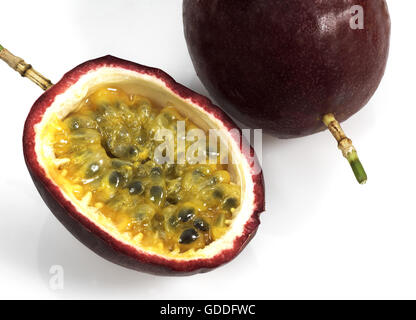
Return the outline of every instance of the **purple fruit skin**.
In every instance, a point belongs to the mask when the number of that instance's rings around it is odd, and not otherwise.
[[[339,121],[344,121],[361,109],[374,94],[383,76],[388,56],[390,36],[390,20],[386,2],[382,0],[227,0],[183,0],[184,32],[190,54],[197,73],[205,87],[220,106],[233,117],[252,128],[261,128],[266,132],[281,138],[292,138],[313,134],[325,128],[321,120],[324,114],[332,112]],[[351,8],[355,4],[364,8],[364,29],[354,29],[350,28]]]

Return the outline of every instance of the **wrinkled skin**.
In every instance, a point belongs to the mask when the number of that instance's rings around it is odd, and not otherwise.
[[[256,0],[183,0],[183,13],[185,37],[197,74],[211,95],[224,110],[243,123],[253,128],[259,128],[280,138],[290,138],[308,135],[324,129],[321,119],[324,114],[333,112],[339,121],[344,121],[363,107],[373,95],[383,76],[388,56],[390,32],[390,20],[385,0]],[[364,29],[353,30],[349,25],[353,15],[350,10],[355,4],[364,8]]]

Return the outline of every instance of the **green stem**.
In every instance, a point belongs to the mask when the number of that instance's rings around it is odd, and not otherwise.
[[[343,155],[348,161],[358,182],[361,184],[365,184],[367,180],[367,175],[354,147],[351,140],[346,136],[339,123],[333,114],[330,113],[323,116],[322,120],[328,128],[337,141],[339,149],[341,150]]]
[[[347,161],[348,160],[357,180],[360,184],[365,184],[367,180],[367,175],[360,160],[359,159],[356,151],[352,151],[347,157]]]

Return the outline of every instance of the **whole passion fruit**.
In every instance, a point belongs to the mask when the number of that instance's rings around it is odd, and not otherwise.
[[[325,115],[335,116],[338,121],[344,121],[361,109],[369,100],[377,88],[384,73],[388,55],[390,34],[390,18],[385,0],[263,0],[259,1],[241,0],[214,1],[209,0],[183,0],[184,32],[190,54],[199,77],[216,102],[231,115],[245,124],[265,131],[280,138],[293,138],[312,134],[325,129]]]
[[[126,267],[155,274],[184,275],[208,271],[233,259],[255,234],[259,224],[259,214],[264,211],[264,187],[261,169],[251,150],[243,147],[241,133],[227,115],[206,98],[177,83],[163,71],[116,58],[110,55],[80,65],[68,73],[56,84],[52,86],[35,102],[26,121],[23,138],[25,159],[32,178],[43,199],[54,214],[74,236],[102,257]],[[216,131],[218,140],[202,149],[195,149],[194,139],[187,138]],[[225,162],[217,147],[227,145]],[[206,161],[198,161],[201,154],[210,156]],[[165,145],[169,138],[173,141],[172,147]],[[165,140],[157,136],[162,130]]]

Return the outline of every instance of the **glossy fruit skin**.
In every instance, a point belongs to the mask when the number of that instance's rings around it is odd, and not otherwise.
[[[338,121],[344,121],[361,109],[371,98],[378,86],[384,73],[388,55],[390,34],[390,20],[386,2],[382,0],[257,0],[229,0],[225,1],[201,0],[183,0],[184,32],[190,54],[198,76],[215,101],[227,112],[241,122],[253,128],[261,128],[266,132],[281,138],[291,138],[309,135],[324,129],[321,119],[323,115],[330,112],[334,113]],[[359,4],[364,10],[364,29],[351,29],[351,8]]]
[[[254,198],[252,214],[243,227],[243,232],[234,239],[233,247],[219,252],[211,258],[188,261],[176,260],[142,251],[115,238],[80,212],[76,208],[71,202],[67,200],[60,189],[52,180],[48,178],[44,169],[39,162],[35,149],[36,133],[35,126],[41,121],[44,114],[53,102],[56,96],[66,91],[84,75],[93,70],[104,67],[122,68],[155,77],[163,81],[168,89],[184,99],[190,99],[206,111],[222,121],[228,129],[237,128],[234,122],[219,108],[211,103],[209,99],[198,94],[179,84],[167,74],[160,70],[110,56],[100,58],[85,62],[64,75],[61,80],[39,97],[31,109],[25,123],[23,138],[23,148],[26,164],[33,181],[42,198],[55,216],[76,238],[93,251],[102,257],[112,262],[131,269],[157,275],[181,276],[210,271],[215,268],[226,263],[235,258],[254,236],[260,223],[259,216],[264,210],[264,182],[262,172],[259,168],[253,170]],[[252,167],[260,164],[253,162]],[[247,160],[251,154],[246,154]]]

